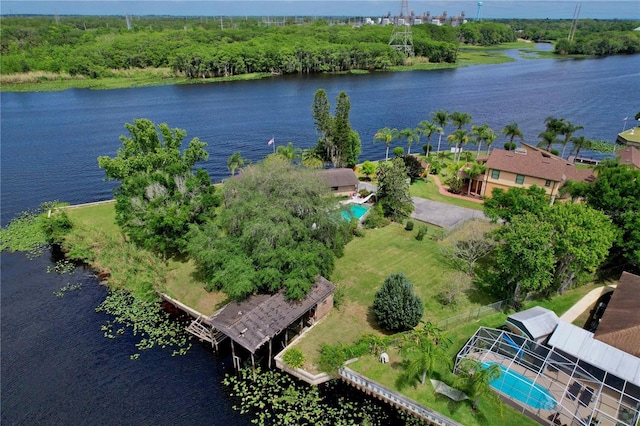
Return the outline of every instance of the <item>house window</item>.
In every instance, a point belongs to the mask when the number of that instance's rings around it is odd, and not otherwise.
[[[492,179],[499,179],[500,173],[500,171],[498,170],[492,170],[492,174],[491,175]]]
[[[545,187],[550,187],[551,183],[551,182],[550,180],[546,180],[545,183]]]
[[[524,178],[526,178],[522,175],[516,175],[516,180],[514,181],[518,184],[523,184],[524,182]]]

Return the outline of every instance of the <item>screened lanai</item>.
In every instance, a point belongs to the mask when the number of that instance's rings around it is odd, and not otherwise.
[[[588,362],[551,345],[547,346],[507,331],[481,327],[456,356],[455,370],[462,368],[461,361],[466,358],[473,358],[486,365],[496,362],[502,370],[502,377],[491,384],[505,398],[509,400],[542,423],[562,425],[636,426],[639,418],[640,404],[640,378],[630,373],[640,368],[640,359],[632,356],[617,359],[627,365],[617,365],[618,375],[612,364],[592,359]],[[618,374],[621,370],[627,374]]]

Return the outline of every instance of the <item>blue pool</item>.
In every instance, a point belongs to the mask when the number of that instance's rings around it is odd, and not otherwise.
[[[501,377],[491,382],[490,385],[497,390],[535,409],[553,410],[556,406],[557,402],[551,394],[549,390],[540,385],[535,383],[530,379],[518,373],[500,365],[502,372]],[[488,365],[486,362],[484,365]]]
[[[360,220],[365,214],[369,209],[370,207],[362,205],[356,204],[349,204],[349,211],[345,211],[341,212],[341,213],[345,220],[349,220],[349,221],[353,218]]]

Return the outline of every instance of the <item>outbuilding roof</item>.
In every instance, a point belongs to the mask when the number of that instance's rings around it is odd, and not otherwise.
[[[538,306],[509,315],[507,321],[514,325],[527,334],[531,339],[536,340],[542,337],[547,336],[553,332],[559,320],[554,311]]]
[[[640,150],[632,146],[628,146],[621,149],[616,152],[616,155],[619,159],[620,164],[628,165],[632,165],[636,168],[640,169]]]
[[[335,168],[333,169],[325,169],[320,172],[327,180],[330,187],[358,186],[359,181],[353,170],[349,168]]]
[[[226,335],[234,341],[253,353],[263,345],[299,319],[307,312],[334,292],[336,287],[321,275],[314,284],[306,297],[300,300],[294,301],[285,299],[283,290],[271,295],[253,295],[242,301],[229,303],[217,313],[209,318],[209,322],[218,330]]]

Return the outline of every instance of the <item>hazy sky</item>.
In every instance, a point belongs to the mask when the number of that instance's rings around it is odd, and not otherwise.
[[[70,14],[89,15],[166,15],[189,16],[324,16],[381,16],[387,13],[398,14],[401,9],[401,1],[371,0],[173,0],[167,1],[145,0],[92,0],[70,1],[48,0],[1,0],[0,5],[0,13],[5,14],[25,14],[66,15]],[[465,11],[467,16],[473,18],[480,12],[484,18],[537,18],[572,19],[577,3],[581,4],[580,18],[618,19],[640,19],[640,1],[566,0],[486,0],[479,11],[478,1],[413,1],[409,0],[409,10],[419,15],[428,11],[435,15],[446,11],[451,15]]]

